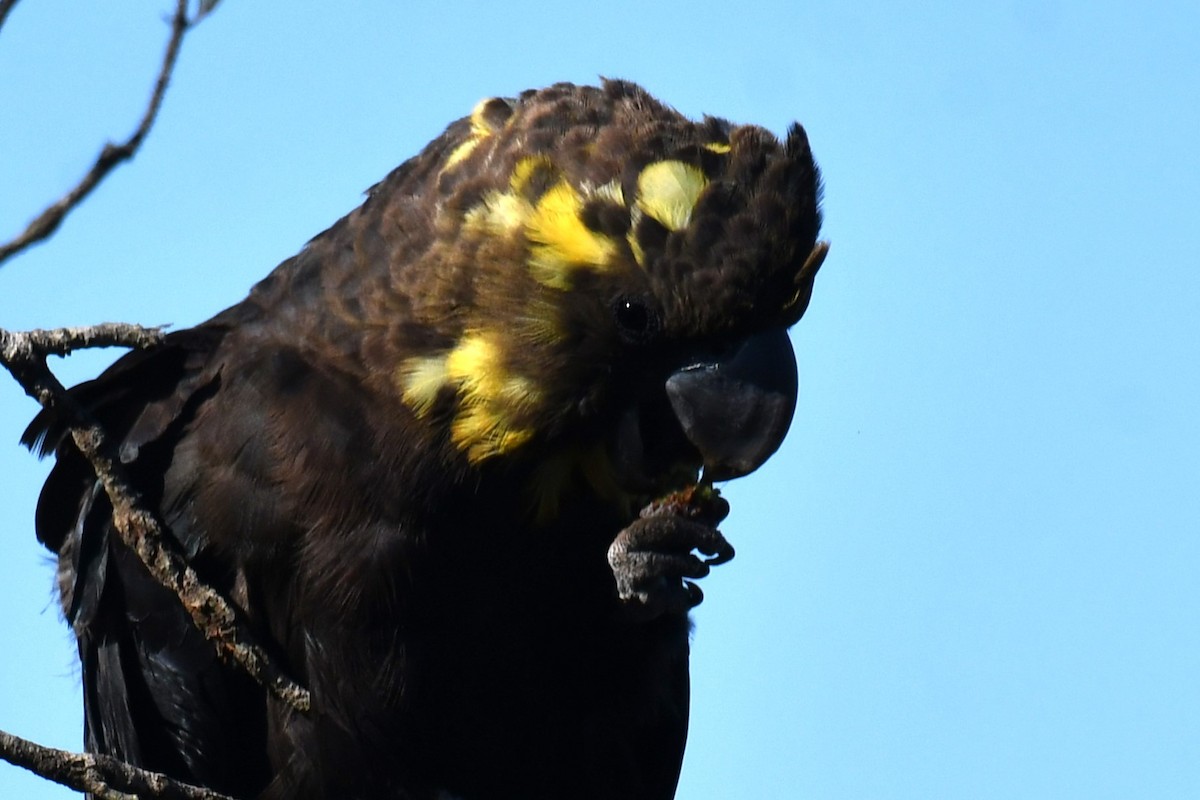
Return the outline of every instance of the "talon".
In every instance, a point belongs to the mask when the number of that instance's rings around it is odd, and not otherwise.
[[[711,557],[704,559],[704,563],[710,566],[714,566],[726,563],[734,558],[735,554],[734,548],[722,537],[721,544],[717,547],[713,553],[705,553]]]
[[[617,596],[636,619],[646,620],[669,614],[683,614],[703,601],[703,591],[692,581],[705,577],[715,565],[725,563],[733,558],[734,550],[722,534],[711,526],[699,521],[692,514],[666,513],[660,506],[632,523],[617,536],[609,547],[607,558],[615,579]]]

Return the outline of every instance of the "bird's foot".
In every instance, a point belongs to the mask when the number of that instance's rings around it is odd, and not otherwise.
[[[703,600],[703,593],[693,580],[707,576],[711,567],[732,560],[735,551],[715,526],[729,513],[728,503],[709,487],[694,487],[672,494],[647,506],[636,520],[618,535],[608,550],[608,560],[614,574],[619,599],[631,615],[640,620],[648,620],[671,614],[684,614]],[[703,557],[692,554],[697,550]]]

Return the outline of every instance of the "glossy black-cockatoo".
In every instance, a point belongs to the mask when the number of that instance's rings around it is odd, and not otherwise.
[[[725,509],[702,486],[752,472],[779,446],[792,418],[798,380],[787,329],[803,315],[827,246],[818,241],[820,180],[804,130],[795,124],[782,142],[763,129],[712,118],[691,122],[629,82],[607,81],[597,88],[564,84],[482,103],[369,191],[366,201],[274,270],[244,301],[153,349],[131,353],[73,392],[115,439],[134,484],[205,581],[230,596],[284,668],[313,693],[310,713],[293,711],[216,653],[170,592],[160,587],[113,531],[108,499],[53,412],[42,413],[26,433],[26,442],[58,455],[38,508],[38,537],[58,554],[62,606],[79,639],[88,749],[244,798],[671,799],[678,779],[688,720],[689,609],[702,597],[692,581],[733,553],[715,527]],[[699,500],[677,499],[699,483]]]

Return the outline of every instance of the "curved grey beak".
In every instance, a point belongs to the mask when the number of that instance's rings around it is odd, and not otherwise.
[[[748,474],[763,464],[780,446],[789,428],[797,400],[798,380],[794,352],[785,330],[777,330],[749,337],[729,356],[690,364],[674,372],[666,382],[667,396],[684,433],[703,458],[705,478],[711,481],[727,480]]]

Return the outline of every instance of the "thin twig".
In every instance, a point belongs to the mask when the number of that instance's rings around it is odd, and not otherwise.
[[[171,23],[171,34],[151,98],[136,130],[126,141],[120,144],[107,143],[88,172],[79,183],[60,199],[46,209],[28,225],[25,231],[9,242],[0,246],[0,265],[13,256],[36,243],[49,237],[58,227],[67,215],[88,196],[113,168],[134,156],[154,123],[171,77],[184,36],[191,26],[187,11],[188,0],[177,0],[176,7]],[[0,23],[16,0],[0,0]]]
[[[228,796],[214,791],[177,781],[163,774],[144,770],[106,755],[85,753],[81,754],[43,746],[0,730],[0,758],[50,780],[78,791],[90,793],[101,800],[136,800],[150,798],[157,800],[234,800]]]
[[[91,464],[110,499],[114,526],[124,543],[138,554],[158,583],[175,592],[197,626],[222,654],[235,662],[275,696],[301,712],[310,710],[310,693],[290,679],[272,659],[240,619],[234,606],[199,578],[174,540],[167,534],[155,516],[144,507],[102,426],[70,395],[45,364],[46,354],[62,354],[82,347],[118,345],[136,347],[152,346],[162,339],[161,330],[109,323],[101,326],[20,333],[0,330],[0,360],[29,395],[67,420],[74,443]]]
[[[17,0],[0,0],[0,27],[2,27],[8,14],[16,4]]]

